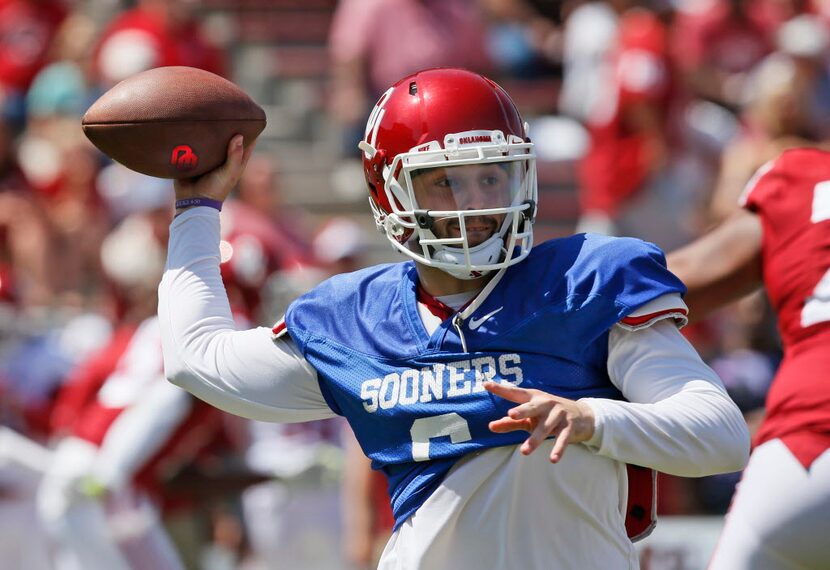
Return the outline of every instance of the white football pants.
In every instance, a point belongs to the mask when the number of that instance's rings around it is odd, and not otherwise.
[[[708,570],[811,570],[830,569],[830,449],[815,459],[808,472],[778,438],[764,443],[753,451],[725,520],[725,525]]]

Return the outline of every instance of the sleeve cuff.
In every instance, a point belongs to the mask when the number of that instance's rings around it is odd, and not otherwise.
[[[220,212],[213,208],[205,206],[197,206],[186,209],[175,217],[171,225],[171,228],[179,226],[187,220],[195,217],[212,218],[219,222]]]
[[[598,451],[601,447],[605,424],[606,415],[606,411],[600,400],[596,398],[581,398],[579,401],[588,405],[592,410],[594,414],[594,432],[591,438],[582,443],[593,450]]]
[[[663,295],[636,309],[618,322],[618,326],[630,331],[634,331],[649,327],[656,322],[666,319],[673,319],[680,329],[688,323],[688,308],[678,293]]]

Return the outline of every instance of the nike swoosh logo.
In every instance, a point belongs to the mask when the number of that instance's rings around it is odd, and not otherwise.
[[[499,312],[504,308],[499,306],[499,308],[485,315],[479,319],[471,318],[469,322],[469,330],[476,330],[482,324],[487,320]]]

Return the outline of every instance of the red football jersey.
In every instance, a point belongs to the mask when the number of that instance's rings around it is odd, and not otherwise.
[[[767,417],[758,437],[758,443],[777,437],[783,437],[805,431],[827,436],[830,432],[830,153],[815,149],[794,149],[784,153],[776,160],[764,166],[749,183],[742,198],[743,206],[758,214],[763,228],[762,252],[763,276],[769,298],[777,314],[785,352],[784,359],[767,399]]]
[[[106,438],[112,437],[112,428],[125,412],[152,393],[154,383],[167,383],[163,373],[160,332],[157,319],[153,317],[144,321],[131,335],[125,334],[115,338],[110,348],[98,358],[101,380],[94,397],[76,398],[75,420],[71,427],[75,436],[101,446]],[[124,473],[134,485],[142,489],[158,500],[164,500],[162,486],[164,479],[195,458],[222,435],[223,425],[219,410],[192,397],[192,403],[179,418],[162,417],[159,413],[145,419],[152,424],[157,437],[151,442],[143,438],[132,440],[129,433],[120,432],[119,444],[124,445],[132,458],[131,471]]]

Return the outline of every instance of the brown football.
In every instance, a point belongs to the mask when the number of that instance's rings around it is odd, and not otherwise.
[[[245,146],[253,142],[266,126],[265,112],[237,85],[215,74],[191,67],[172,66],[151,69],[129,77],[106,92],[88,109],[81,121],[84,133],[97,148],[116,161],[137,172],[160,178],[187,178],[200,175],[224,163],[228,143],[235,133],[243,134]]]

